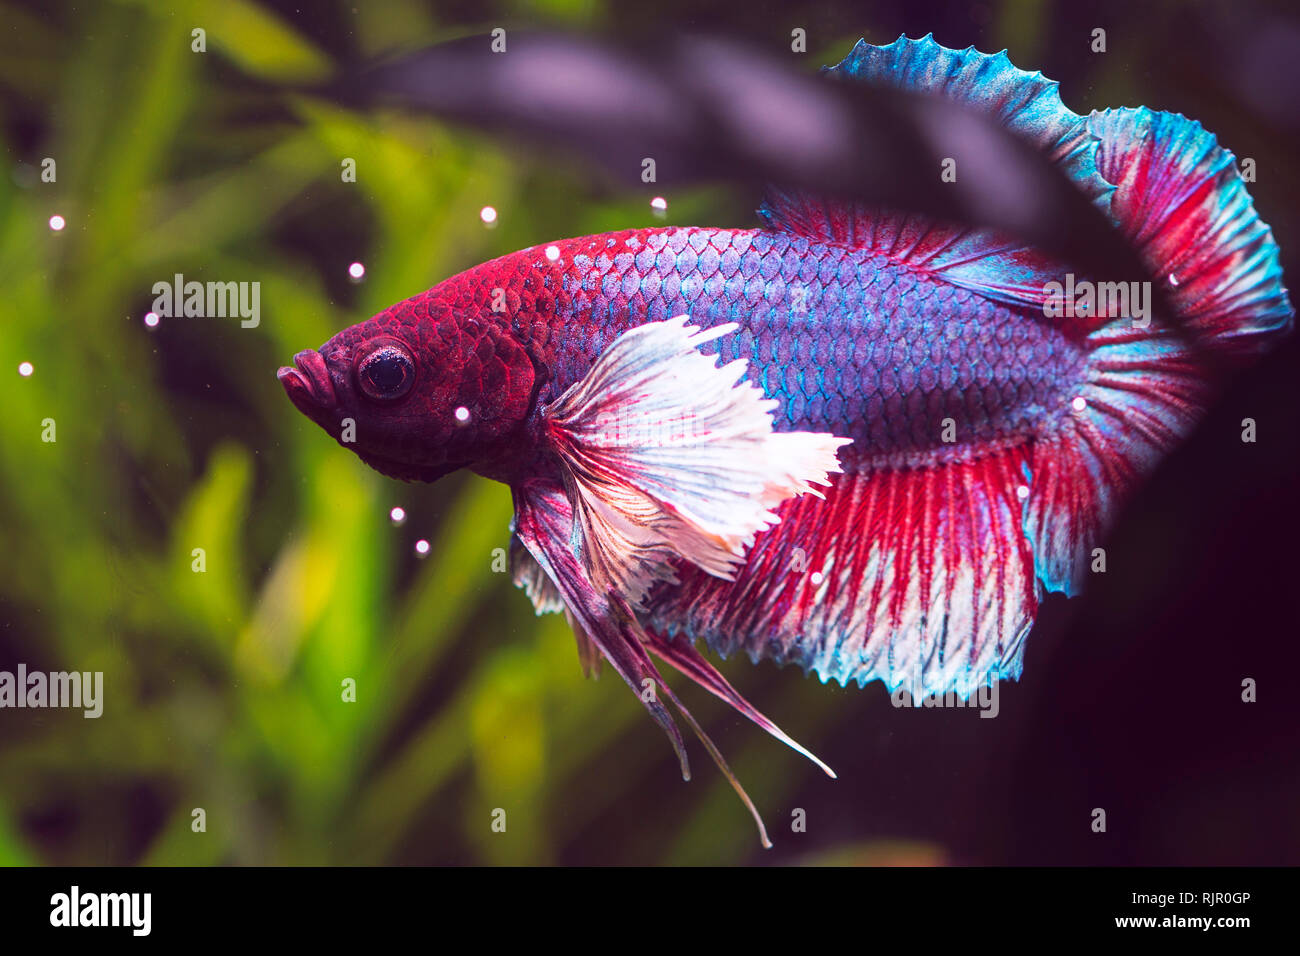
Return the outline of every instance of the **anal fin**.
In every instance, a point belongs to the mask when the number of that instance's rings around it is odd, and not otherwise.
[[[1028,472],[1029,447],[1021,444],[930,466],[910,468],[868,467],[853,474],[837,475],[824,500],[802,497],[781,507],[781,524],[759,535],[734,583],[716,582],[694,571],[684,572],[681,587],[653,592],[647,619],[676,638],[702,639],[725,656],[744,650],[751,658],[798,664],[824,679],[863,684],[879,679],[892,691],[901,687],[915,697],[952,691],[964,699],[993,681],[1020,676],[1025,639],[1038,605],[1032,554],[1024,530],[1027,498],[1036,492]]]

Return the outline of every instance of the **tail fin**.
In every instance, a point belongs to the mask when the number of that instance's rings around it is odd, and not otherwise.
[[[1091,350],[1086,381],[1071,413],[1052,434],[1036,444],[1032,459],[1033,484],[1026,529],[1034,548],[1036,572],[1048,589],[1076,593],[1113,514],[1128,491],[1192,425],[1217,385],[1197,356],[1198,349],[1233,363],[1257,352],[1291,327],[1294,313],[1282,282],[1277,247],[1268,228],[1257,216],[1233,157],[1199,124],[1180,115],[1128,108],[1093,113],[1088,124],[1098,140],[1097,167],[1102,176],[1117,187],[1110,200],[1115,224],[1138,249],[1182,320],[1177,331],[1164,322],[1125,318],[1101,324],[1086,338]]]

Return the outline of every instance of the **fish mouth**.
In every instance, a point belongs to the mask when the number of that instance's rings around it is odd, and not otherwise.
[[[277,376],[291,401],[304,412],[334,407],[337,400],[329,370],[319,351],[308,349],[294,355],[294,367],[280,367]]]

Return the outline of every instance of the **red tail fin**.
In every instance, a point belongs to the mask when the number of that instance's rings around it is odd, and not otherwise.
[[[1034,547],[1036,572],[1049,589],[1075,593],[1113,513],[1132,485],[1191,427],[1215,385],[1185,336],[1190,333],[1197,347],[1229,360],[1253,353],[1291,327],[1294,313],[1282,283],[1276,243],[1255,211],[1232,155],[1197,123],[1178,115],[1137,108],[1092,113],[1090,128],[1099,139],[1097,169],[1117,187],[1110,204],[1116,224],[1137,247],[1181,318],[1182,335],[1151,316],[1117,319],[1100,326],[1087,337],[1092,349],[1087,380],[1069,417],[1034,450],[1031,467],[1035,478],[1026,528]]]

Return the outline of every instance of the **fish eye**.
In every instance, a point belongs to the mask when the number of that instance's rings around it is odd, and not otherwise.
[[[406,348],[394,342],[385,342],[363,354],[357,365],[357,377],[361,390],[370,398],[382,401],[396,400],[406,394],[414,383],[415,373],[414,361]]]

